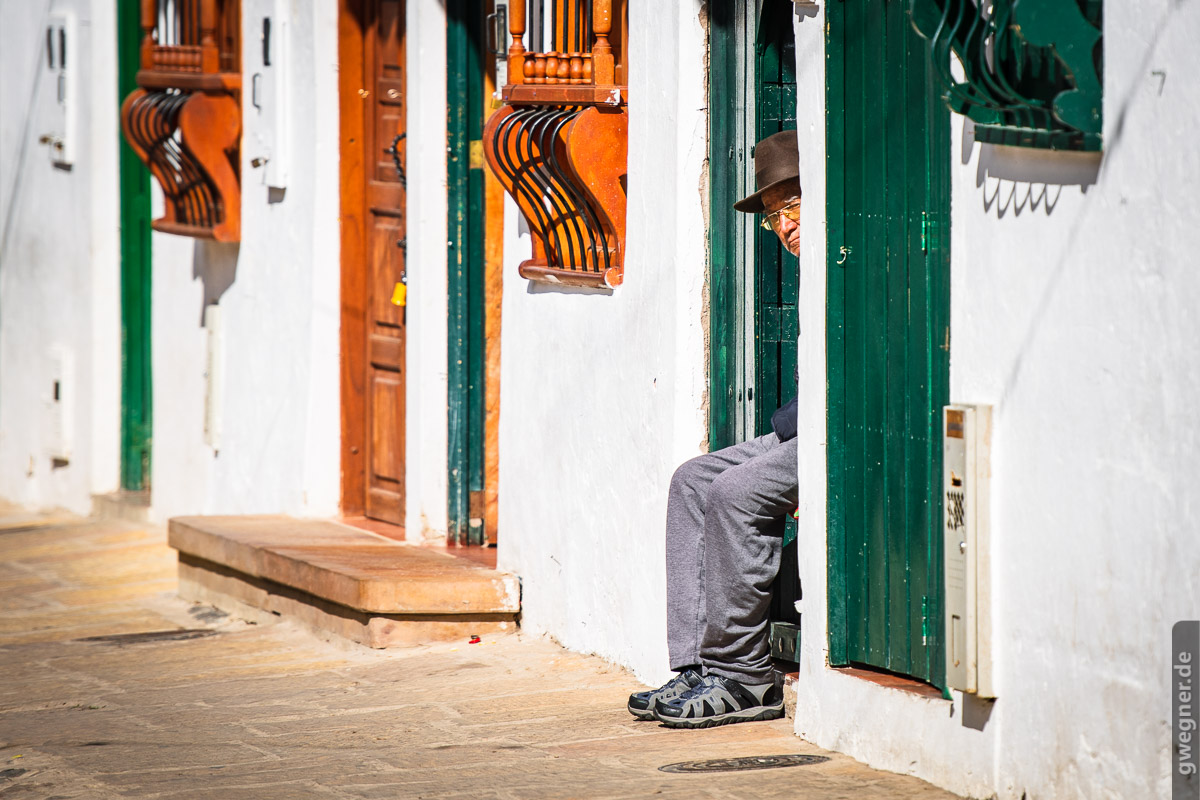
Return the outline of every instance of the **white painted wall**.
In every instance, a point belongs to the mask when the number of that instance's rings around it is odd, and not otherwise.
[[[115,490],[118,482],[120,377],[119,260],[117,172],[117,114],[114,4],[109,0],[0,0],[0,204],[0,498],[32,507],[62,507],[85,514],[91,509],[91,495]],[[77,122],[76,159],[70,171],[52,166],[48,147],[37,142],[40,136],[50,132],[57,99],[57,77],[47,67],[45,30],[51,11],[73,11],[78,22],[78,39],[69,45],[69,58],[77,59]],[[62,413],[70,445],[69,462],[55,466],[49,451],[52,419]],[[65,367],[59,412],[52,400],[56,353]]]
[[[675,465],[703,451],[706,437],[704,291],[706,260],[703,166],[707,155],[704,75],[705,39],[698,1],[678,4],[630,3],[631,57],[627,251],[624,284],[612,292],[550,288],[524,280],[515,270],[530,252],[528,235],[518,235],[515,207],[509,202],[506,223],[501,382],[499,548],[500,567],[518,572],[523,581],[523,627],[552,634],[570,648],[596,653],[631,667],[645,681],[666,677],[664,532],[666,491]]]
[[[406,443],[406,534],[410,540],[445,540],[448,526],[447,451],[448,413],[447,177],[446,14],[443,2],[408,2],[407,7],[407,185],[408,189],[406,266],[408,282],[407,308]]]
[[[807,739],[887,769],[911,773],[963,794],[1007,798],[1118,798],[1164,796],[1168,793],[1170,625],[1200,609],[1200,550],[1195,543],[1200,432],[1190,402],[1197,394],[1200,281],[1200,215],[1193,197],[1200,161],[1191,139],[1200,118],[1200,88],[1192,77],[1200,64],[1192,34],[1200,25],[1200,9],[1162,0],[1131,6],[1106,4],[1104,158],[979,146],[961,117],[954,117],[951,400],[995,405],[992,505],[994,659],[998,699],[988,719],[971,700],[924,700],[838,674],[826,669],[825,524],[824,257],[824,179],[819,165],[806,173],[802,299],[800,468],[802,507],[800,550],[804,598],[804,640],[796,731]],[[801,152],[824,161],[822,28],[820,17],[797,25],[800,90]]]
[[[154,418],[151,516],[160,520],[180,514],[269,512],[309,516],[336,515],[340,491],[340,299],[339,155],[336,6],[294,1],[282,3],[290,12],[287,64],[289,171],[285,192],[269,192],[260,169],[252,168],[257,128],[265,124],[246,91],[243,98],[242,194],[242,242],[230,245],[196,241],[157,233],[153,236],[154,279],[153,320]],[[203,326],[205,305],[220,304],[219,345],[224,367],[217,396],[222,424],[216,448],[206,442],[204,429],[209,338]],[[274,0],[245,0],[243,7],[243,61],[247,84],[261,62],[261,18],[275,11]]]

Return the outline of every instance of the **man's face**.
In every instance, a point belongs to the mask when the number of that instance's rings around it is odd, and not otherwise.
[[[800,203],[800,188],[798,182],[770,188],[763,193],[762,198],[772,229],[789,252],[798,256],[800,245],[799,221],[790,219],[786,214],[775,213],[785,208],[798,210]]]

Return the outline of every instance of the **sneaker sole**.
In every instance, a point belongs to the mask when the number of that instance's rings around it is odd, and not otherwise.
[[[651,720],[655,719],[655,715],[653,709],[636,709],[630,705],[627,705],[627,710],[636,718],[640,720]]]
[[[774,707],[755,707],[739,711],[731,712],[709,717],[681,718],[675,718],[655,714],[655,718],[667,727],[696,729],[743,722],[771,720],[780,718],[784,716],[784,706]]]

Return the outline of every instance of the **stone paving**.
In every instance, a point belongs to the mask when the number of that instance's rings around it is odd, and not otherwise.
[[[566,651],[547,639],[520,634],[383,651],[318,638],[284,620],[255,625],[206,606],[191,606],[175,597],[175,559],[162,530],[128,523],[41,517],[0,508],[0,796],[49,800],[148,798],[273,800],[277,798],[789,798],[952,798],[915,778],[872,770],[844,756],[820,750],[793,736],[789,719],[686,732],[633,720],[623,707],[628,693],[642,688],[627,672],[599,659]],[[672,775],[658,768],[679,761],[804,753],[829,759],[809,765],[741,772]]]

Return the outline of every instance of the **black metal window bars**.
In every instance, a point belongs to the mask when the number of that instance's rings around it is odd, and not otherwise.
[[[945,98],[951,110],[967,116],[976,123],[975,139],[982,142],[1054,149],[1093,150],[1101,149],[1102,115],[1102,0],[909,0],[914,27],[929,43],[933,67],[945,89]],[[951,74],[950,53],[957,54],[966,79],[958,82]]]
[[[191,97],[190,93],[174,89],[148,91],[134,98],[128,107],[128,134],[147,154],[149,168],[160,183],[166,200],[175,208],[175,220],[180,223],[201,228],[214,228],[224,220],[225,210],[221,196],[214,183],[182,140],[179,130],[180,112]]]
[[[576,186],[580,182],[568,165],[559,133],[584,110],[578,107],[519,107],[498,125],[494,135],[498,166],[513,185],[513,194],[525,200],[525,205],[536,217],[535,234],[541,237],[549,267],[604,275],[612,265],[609,242],[599,216]]]

